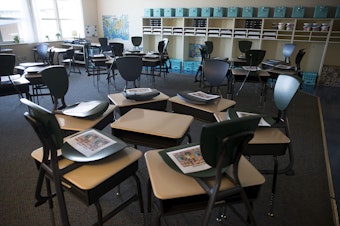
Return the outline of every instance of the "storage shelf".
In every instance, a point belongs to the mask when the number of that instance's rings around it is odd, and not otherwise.
[[[213,56],[229,58],[234,58],[240,55],[238,44],[238,40],[249,40],[253,42],[253,48],[267,50],[266,57],[277,56],[281,57],[282,53],[282,45],[286,43],[297,43],[298,48],[305,48],[307,52],[304,61],[311,61],[304,63],[308,66],[304,70],[321,72],[329,42],[334,48],[334,44],[340,44],[340,18],[249,18],[209,17],[205,18],[199,17],[161,17],[159,18],[143,18],[143,35],[145,35],[145,39],[151,38],[151,40],[143,42],[143,46],[145,50],[153,50],[164,36],[168,38],[171,47],[173,42],[175,45],[172,49],[168,49],[170,56],[182,60],[194,60],[188,56],[189,48],[192,44],[201,44],[208,40],[212,40],[214,44]],[[326,30],[315,30],[311,27],[307,31],[306,24],[313,25],[327,25]],[[289,24],[288,28],[285,27],[279,28],[280,23]],[[194,59],[200,62],[200,57]],[[316,50],[313,45],[317,45]]]

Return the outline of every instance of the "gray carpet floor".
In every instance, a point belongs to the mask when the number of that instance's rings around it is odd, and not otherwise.
[[[324,225],[334,225],[332,215],[322,136],[322,128],[320,120],[318,100],[315,96],[302,92],[298,92],[290,107],[289,115],[295,159],[294,169],[296,175],[288,176],[283,174],[278,176],[276,200],[275,205],[275,217],[266,216],[269,206],[272,175],[265,175],[266,182],[262,188],[259,198],[254,202],[254,213],[259,226],[275,225],[279,226]],[[39,141],[31,128],[22,115],[28,109],[19,102],[18,96],[0,97],[1,152],[0,165],[1,178],[0,191],[0,225],[60,225],[59,214],[56,207],[51,212],[46,204],[39,207],[34,207],[34,195],[37,172],[33,161],[30,156],[31,151],[41,146]],[[87,76],[84,72],[80,74],[71,74],[69,91],[66,97],[68,103],[79,101],[96,99],[107,100],[108,93],[121,92],[125,84],[118,74],[115,84],[111,83],[108,88],[107,81],[104,76],[97,80]],[[237,103],[236,108],[249,109],[272,114],[276,112],[273,102],[272,89],[268,89],[267,100],[264,105],[259,105],[259,85],[248,83],[235,99]],[[169,96],[175,96],[179,90],[199,90],[198,83],[194,83],[194,78],[192,74],[170,74],[165,77],[156,77],[156,88]],[[88,207],[66,192],[66,200],[68,207],[70,221],[72,225],[91,225],[95,222],[96,214],[94,206]],[[143,215],[138,212],[138,204],[134,203],[110,220],[106,225],[143,225]],[[163,218],[162,225],[200,225],[203,211],[198,211]],[[128,180],[121,186],[122,197],[116,197],[114,191],[107,194],[101,200],[105,210],[131,192],[135,185],[133,180]],[[219,209],[215,209],[210,225],[242,225],[234,214],[228,210],[227,214],[228,218],[218,224],[213,218],[217,217]],[[273,161],[271,157],[252,157],[251,162],[258,168],[273,168]],[[139,175],[142,183],[143,194],[146,194],[146,188],[147,174],[143,157],[140,161]],[[190,130],[194,141],[198,141],[201,127],[205,123],[195,120]],[[52,102],[48,96],[39,98],[40,105],[52,110]],[[141,87],[152,87],[151,77],[143,75],[141,81]],[[279,166],[284,166],[288,159],[284,156],[279,158]],[[149,218],[153,226],[155,214],[155,207]],[[221,87],[222,93],[226,93],[225,87]],[[146,147],[139,147],[144,151],[150,149]],[[244,209],[239,204],[238,209]],[[109,125],[105,130],[110,131]],[[146,195],[144,201],[146,205]]]

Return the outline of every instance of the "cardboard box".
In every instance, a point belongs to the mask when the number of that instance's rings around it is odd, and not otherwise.
[[[165,8],[164,11],[164,17],[174,17],[175,15],[175,9],[173,8]]]
[[[305,11],[305,7],[301,6],[295,6],[293,7],[292,16],[290,17],[295,18],[303,18],[304,16]]]
[[[231,17],[238,17],[239,15],[239,8],[237,7],[229,7],[228,10],[228,15],[226,16]]]
[[[154,17],[163,17],[164,15],[164,9],[162,8],[155,8],[154,7],[153,12]]]
[[[205,7],[201,9],[201,16],[204,17],[212,17],[213,15],[213,8],[209,7]]]
[[[317,18],[327,18],[328,14],[328,6],[315,6],[314,12],[314,16],[312,17]]]
[[[149,8],[145,8],[147,9],[144,9],[144,17],[153,17],[153,9]]]
[[[286,16],[286,7],[284,6],[278,6],[274,8],[274,18],[285,18]]]
[[[186,8],[176,8],[175,12],[175,16],[178,17],[187,17],[188,15],[188,9]]]
[[[189,11],[189,17],[200,17],[201,15],[201,8],[190,8]]]
[[[213,17],[225,17],[226,15],[226,8],[224,7],[214,7],[213,12]]]
[[[253,7],[243,7],[242,13],[242,17],[246,17],[250,18],[248,17],[253,17],[254,9]]]

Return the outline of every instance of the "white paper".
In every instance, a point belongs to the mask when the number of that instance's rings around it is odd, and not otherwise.
[[[194,146],[169,152],[167,152],[168,156],[174,161],[176,165],[180,168],[183,173],[190,173],[202,171],[211,168],[204,160],[200,150],[200,145],[195,145],[197,146]]]
[[[238,117],[241,118],[249,116],[258,115],[258,114],[246,112],[240,112],[238,111],[236,112]],[[271,125],[265,120],[261,117],[261,118],[259,122],[258,126],[263,126],[270,127]]]
[[[135,95],[148,93],[153,91],[152,90],[151,88],[133,88],[131,89],[127,89],[124,91],[128,94],[133,94]]]
[[[117,143],[117,142],[93,129],[91,130],[90,130],[70,138],[66,140],[71,146],[81,153],[88,157],[93,155],[107,147]]]
[[[211,94],[207,94],[207,93],[200,91],[196,91],[198,92],[192,92],[187,94],[190,95],[194,97],[199,98],[203,100],[211,100],[219,98],[221,96]]]
[[[65,114],[78,113],[82,113],[87,112],[93,109],[97,106],[98,106],[98,101],[90,101],[86,102],[81,102],[75,107],[68,109],[66,109],[62,112]]]

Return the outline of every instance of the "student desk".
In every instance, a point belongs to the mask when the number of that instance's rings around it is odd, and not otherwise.
[[[124,115],[127,112],[133,108],[141,108],[154,110],[165,111],[166,109],[167,104],[168,96],[160,92],[161,93],[157,96],[149,100],[141,101],[137,101],[124,98],[126,97],[121,93],[109,94],[108,97],[112,103],[118,107],[119,112],[120,116]]]
[[[192,116],[174,113],[146,109],[134,108],[111,124],[112,130],[112,134],[128,143],[156,148],[165,148],[175,146],[181,144],[185,136],[188,136],[189,142],[191,142],[191,138],[189,134],[190,125],[192,124],[193,120]]]
[[[159,153],[160,150],[151,150],[144,154],[148,171],[149,178],[148,185],[148,202],[147,206],[149,214],[151,211],[151,191],[160,203],[159,207],[161,212],[158,216],[174,214],[196,210],[205,209],[208,201],[208,196],[204,190],[193,177],[188,176],[176,171],[169,166],[167,164],[162,158]],[[242,156],[239,163],[239,178],[245,189],[248,199],[255,199],[258,195],[261,185],[265,182],[265,178],[254,167],[246,158]],[[229,189],[235,185],[229,181],[226,177],[222,179],[220,190],[224,190]],[[224,202],[220,201],[220,205],[223,206]],[[238,200],[234,198],[231,202]]]
[[[109,105],[107,110],[103,113],[103,115],[95,119],[85,119],[66,115],[60,114],[55,114],[57,120],[62,130],[67,133],[71,133],[75,132],[82,131],[92,128],[94,128],[100,130],[104,129],[105,127],[114,121],[114,117],[113,113],[116,107],[117,106],[111,105]]]
[[[214,113],[222,111],[224,111],[229,108],[235,106],[236,102],[232,100],[221,98],[220,97],[217,101],[207,104],[193,104],[188,102],[177,96],[176,96],[169,98],[169,102],[170,102],[172,106],[172,110],[177,113],[188,114],[193,116],[198,119],[203,121],[212,122],[216,121],[215,116],[214,118]]]
[[[232,71],[232,75],[231,84],[229,87],[231,87],[229,91],[228,91],[232,98],[233,100],[234,92],[234,85],[235,81],[249,82],[250,81],[254,82],[254,81],[262,83],[261,96],[260,96],[265,102],[266,98],[266,84],[271,75],[266,71],[264,70],[255,71],[251,71],[245,70],[241,68],[234,68],[230,71]],[[239,92],[240,92],[242,87],[241,85]]]
[[[274,161],[273,178],[272,187],[271,208],[268,214],[273,217],[273,208],[274,198],[276,187],[278,168],[278,164],[277,157],[280,156],[285,155],[290,140],[281,130],[277,128],[265,127],[260,127],[254,131],[254,137],[250,140],[247,148],[244,154],[248,156],[261,155],[270,155],[274,157]],[[226,112],[219,112],[215,114],[216,121],[220,122],[221,121],[226,120]]]

